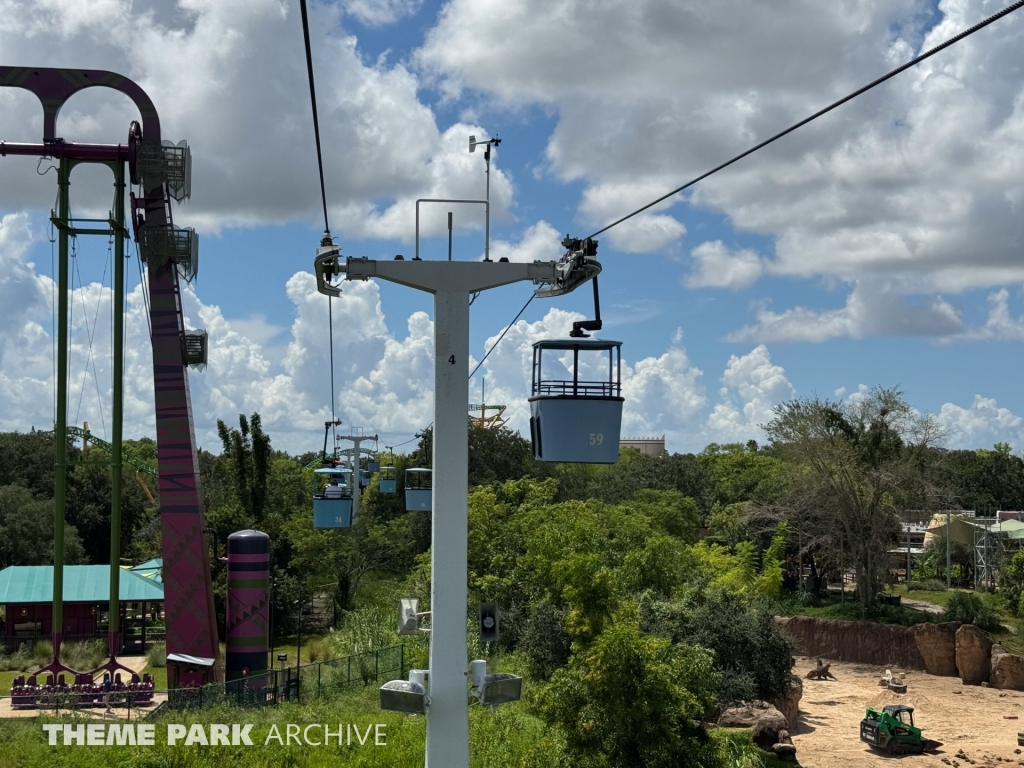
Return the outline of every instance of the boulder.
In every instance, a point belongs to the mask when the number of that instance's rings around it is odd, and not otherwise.
[[[911,628],[918,651],[924,662],[925,671],[930,674],[945,676],[957,676],[958,672],[956,661],[956,633],[960,626],[961,622],[947,622],[940,624],[926,623],[918,624]]]
[[[796,748],[794,745],[785,743],[777,743],[770,748],[781,761],[792,763],[796,763]]]
[[[990,659],[990,674],[989,679],[992,687],[1001,689],[1024,690],[1024,658],[1006,652],[999,643],[991,646]]]
[[[970,624],[965,624],[958,628],[955,636],[956,664],[960,678],[965,685],[978,685],[988,681],[990,670],[992,641],[983,631]]]
[[[718,721],[718,725],[722,727],[752,728],[762,715],[770,710],[777,711],[770,704],[759,701],[741,706],[727,709],[723,712]]]
[[[803,685],[799,677],[793,675],[791,678],[789,687],[786,693],[781,697],[770,702],[776,709],[782,713],[786,720],[788,729],[793,732],[797,729],[799,720],[799,702],[802,697]]]
[[[776,708],[770,707],[756,721],[751,732],[752,741],[760,747],[769,751],[775,743],[780,743],[779,734],[787,729],[786,719]]]

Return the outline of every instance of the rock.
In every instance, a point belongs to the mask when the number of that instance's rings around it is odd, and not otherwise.
[[[988,680],[990,672],[990,661],[992,642],[986,634],[973,625],[965,624],[957,629],[955,642],[956,652],[956,664],[960,678],[965,685],[979,685]]]
[[[719,718],[718,725],[722,727],[752,728],[761,716],[770,710],[777,711],[774,707],[764,702],[754,702],[743,706],[726,709]]]
[[[799,703],[802,697],[803,689],[802,681],[795,675],[791,676],[789,689],[785,695],[770,702],[776,709],[782,713],[786,720],[788,731],[794,731],[797,729],[799,722]]]
[[[777,743],[772,746],[771,749],[779,759],[785,762],[796,763],[796,748],[794,745],[786,743]]]
[[[780,742],[779,733],[787,728],[786,718],[776,709],[770,706],[756,721],[751,732],[752,741],[763,749],[770,750],[773,745]]]
[[[932,675],[957,676],[958,672],[956,661],[956,634],[961,624],[960,622],[947,622],[942,624],[924,623],[915,625],[911,630],[917,650],[924,662],[925,671]]]
[[[990,659],[990,681],[992,687],[1000,689],[1024,690],[1024,658],[1006,652],[999,643],[991,646]]]

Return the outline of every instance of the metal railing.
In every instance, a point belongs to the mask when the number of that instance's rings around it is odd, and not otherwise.
[[[547,380],[543,380],[534,384],[533,396],[598,397],[619,397],[621,388],[619,382],[600,381]]]

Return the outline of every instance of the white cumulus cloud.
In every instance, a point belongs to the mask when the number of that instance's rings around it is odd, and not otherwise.
[[[749,249],[730,250],[721,240],[703,242],[691,251],[694,264],[694,269],[686,279],[685,284],[691,288],[714,287],[722,287],[735,289],[748,287],[760,277],[763,271],[762,259],[757,253]]]

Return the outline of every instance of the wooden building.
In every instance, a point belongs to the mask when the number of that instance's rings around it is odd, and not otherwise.
[[[13,652],[23,645],[30,649],[41,640],[50,640],[52,630],[53,566],[11,566],[0,571],[0,646],[7,652]],[[70,642],[106,638],[108,629],[110,570],[109,565],[70,565],[64,567],[64,642]],[[163,584],[153,578],[147,578],[129,569],[122,568],[120,578],[121,654],[144,653],[148,630],[163,612]]]

